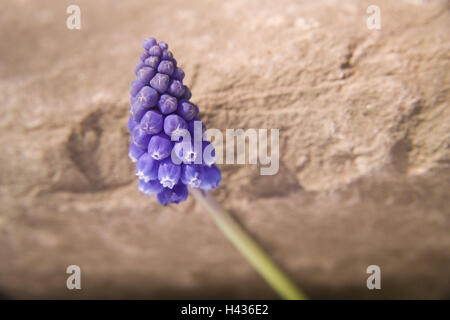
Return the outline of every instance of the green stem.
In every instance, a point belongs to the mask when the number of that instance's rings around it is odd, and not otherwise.
[[[238,223],[235,219],[216,202],[212,196],[207,193],[203,194],[200,190],[194,188],[190,188],[190,192],[194,197],[210,214],[217,225],[225,235],[267,282],[283,299],[294,300],[303,300],[308,299],[306,295],[300,291],[294,283],[275,263]]]

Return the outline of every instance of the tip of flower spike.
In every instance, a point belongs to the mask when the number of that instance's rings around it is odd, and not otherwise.
[[[156,45],[157,43],[156,39],[152,37],[150,37],[146,39],[142,42],[142,46],[147,50],[151,48],[151,47]]]
[[[159,56],[157,57],[161,56],[162,52],[161,48],[159,46],[155,45],[151,47],[148,50],[149,54],[152,56]]]
[[[198,107],[190,102],[191,94],[189,88],[182,83],[185,75],[165,42],[150,37],[141,42],[144,50],[140,55],[134,70],[137,78],[130,84],[130,117],[127,125],[131,135],[131,142],[128,154],[131,160],[136,163],[136,175],[139,179],[138,190],[147,195],[156,194],[159,202],[164,205],[182,202],[188,198],[187,185],[206,191],[216,189],[221,180],[220,170],[214,165],[215,159],[214,149],[209,142],[203,141],[199,150],[194,147],[194,139],[198,139],[197,134],[204,140],[205,127],[198,118]],[[181,160],[179,164],[172,161]],[[196,129],[195,122],[199,122]],[[181,140],[190,138],[190,141]]]

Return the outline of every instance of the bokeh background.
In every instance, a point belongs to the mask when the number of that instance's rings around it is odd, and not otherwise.
[[[186,82],[208,128],[280,128],[280,172],[274,176],[260,176],[258,166],[222,165],[223,183],[214,194],[223,206],[231,211],[312,298],[450,298],[450,148],[450,10],[449,1],[397,0],[239,1],[135,1],[34,1],[2,0],[0,6],[0,295],[4,298],[161,298],[276,298],[275,294],[226,240],[200,206],[193,199],[176,206],[163,207],[138,192],[133,166],[127,156],[128,89],[144,38],[151,36],[166,41],[186,74]],[[66,290],[67,265],[79,265],[82,273],[82,290]],[[381,290],[366,289],[366,267],[373,264],[381,266]],[[73,3],[81,7],[81,30],[68,30],[66,8]],[[368,5],[378,5],[381,10],[381,30],[369,30],[366,26]]]

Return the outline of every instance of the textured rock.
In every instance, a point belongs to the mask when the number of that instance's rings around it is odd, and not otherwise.
[[[140,1],[115,2],[81,1],[82,27],[80,31],[66,29],[66,3],[59,1],[5,1],[0,4],[2,33],[0,80],[0,246],[0,294],[15,298],[271,298],[275,295],[218,231],[204,211],[191,199],[181,205],[165,208],[136,191],[133,167],[127,156],[128,135],[126,130],[128,90],[142,39],[152,35],[167,42],[186,73],[186,82],[208,128],[280,128],[280,172],[275,176],[260,176],[257,166],[222,165],[224,183],[215,193],[220,202],[235,214],[313,298],[450,298],[450,214],[449,205],[450,175],[450,65],[449,6],[447,1],[375,1],[381,8],[382,29],[374,32],[366,28],[366,8],[374,1],[240,1],[212,2],[195,0],[156,4],[151,10]],[[67,265],[78,264],[82,271],[82,290],[76,293],[65,288]],[[373,263],[382,269],[382,291],[366,290],[366,268]]]

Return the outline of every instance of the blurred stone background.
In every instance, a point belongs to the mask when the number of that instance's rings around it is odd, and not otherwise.
[[[151,36],[166,41],[187,75],[186,79],[208,128],[280,128],[281,163],[278,175],[261,177],[256,166],[222,165],[224,183],[215,193],[219,202],[237,217],[312,298],[450,298],[450,150],[450,6],[448,1],[360,1],[354,0],[284,1],[200,1],[7,1],[0,2],[0,295],[4,298],[277,298],[273,292],[227,241],[193,198],[177,206],[164,207],[138,192],[132,164],[127,157],[128,136],[127,129],[128,89],[144,38]],[[74,263],[82,267],[82,291],[66,290],[66,267]],[[72,3],[81,7],[81,30],[66,29],[66,8]],[[381,290],[366,289],[366,267],[373,264],[381,266]],[[367,6],[374,4],[381,8],[381,30],[367,30]]]

